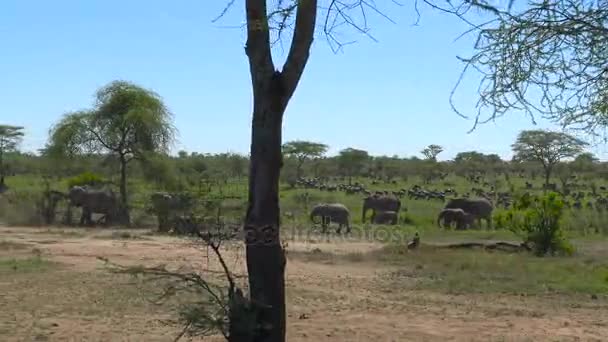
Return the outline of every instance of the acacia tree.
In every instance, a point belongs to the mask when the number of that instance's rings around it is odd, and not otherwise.
[[[283,145],[283,152],[287,155],[296,158],[297,162],[296,169],[296,177],[299,179],[301,175],[301,170],[303,165],[306,160],[313,158],[318,158],[323,156],[328,150],[328,146],[324,144],[320,143],[311,142],[307,141],[296,140],[294,141],[288,142]]]
[[[521,131],[512,147],[515,159],[521,161],[535,161],[541,163],[543,167],[545,176],[545,186],[549,184],[551,174],[556,164],[565,158],[572,158],[583,152],[583,148],[587,145],[587,143],[568,134],[561,132],[557,132],[538,130]]]
[[[121,219],[127,225],[130,221],[128,206],[127,175],[128,165],[132,160],[144,160],[147,153],[167,153],[176,131],[171,122],[172,115],[157,94],[134,84],[122,81],[115,81],[100,89],[96,94],[96,101],[94,109],[68,113],[51,129],[48,146],[50,152],[56,154],[76,154],[99,153],[106,154],[118,163],[120,175]]]
[[[4,156],[6,153],[15,152],[18,146],[21,142],[24,135],[23,131],[24,127],[20,126],[0,125],[0,189],[3,189],[7,186],[5,185],[6,167],[4,161]]]
[[[349,185],[352,184],[352,177],[360,173],[361,169],[365,166],[365,162],[369,160],[369,155],[367,151],[357,149],[353,148],[347,148],[340,151],[338,157],[338,162],[339,168],[345,172],[349,179]]]
[[[589,152],[579,154],[572,163],[572,167],[574,171],[579,172],[586,172],[593,171],[595,166],[599,162],[598,158],[593,155],[593,154]]]
[[[605,135],[605,129],[608,124],[608,59],[605,52],[608,44],[608,3],[604,0],[597,1],[585,0],[557,0],[527,1],[523,6],[514,6],[510,0],[507,7],[493,6],[487,1],[466,1],[462,4],[450,3],[442,9],[469,21],[465,14],[471,6],[483,9],[489,19],[482,23],[476,23],[470,32],[476,32],[477,36],[473,55],[461,59],[465,64],[463,75],[470,69],[482,73],[475,124],[489,122],[513,110],[524,110],[534,121],[537,114],[566,128],[594,135]]]
[[[439,145],[433,144],[431,144],[422,150],[421,152],[427,160],[434,161],[436,161],[437,156],[442,152],[443,152],[443,147]]]

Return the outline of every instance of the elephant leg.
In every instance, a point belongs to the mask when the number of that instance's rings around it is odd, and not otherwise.
[[[325,234],[327,229],[327,221],[328,221],[327,217],[323,216],[321,218],[322,229],[322,233]]]
[[[89,226],[93,225],[92,219],[92,215],[91,210],[87,207],[83,206],[82,208],[81,221],[81,225],[85,225]]]
[[[84,205],[81,209],[81,215],[79,223],[82,226],[87,225],[89,222],[89,214],[88,210]]]

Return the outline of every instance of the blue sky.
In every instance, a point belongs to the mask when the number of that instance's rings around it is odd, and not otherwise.
[[[245,33],[240,27],[244,19],[244,0],[237,0],[235,7],[218,23],[211,22],[225,4],[223,0],[206,1],[118,0],[91,1],[71,0],[3,0],[0,13],[0,122],[25,126],[27,135],[22,148],[32,151],[44,145],[49,127],[66,112],[92,106],[94,90],[114,80],[128,80],[158,92],[175,115],[175,123],[180,133],[174,150],[247,153],[249,148],[252,99],[247,61],[244,51]],[[315,41],[310,60],[300,84],[287,110],[284,122],[284,141],[300,139],[322,142],[331,146],[330,154],[347,147],[363,148],[373,154],[408,156],[416,155],[428,144],[440,144],[446,149],[439,159],[451,158],[459,151],[475,150],[510,157],[510,145],[520,130],[533,128],[530,119],[515,113],[480,127],[474,133],[466,134],[473,122],[458,117],[450,108],[448,98],[462,67],[455,56],[469,54],[474,37],[453,41],[466,27],[456,19],[425,8],[419,26],[414,26],[415,12],[408,6],[399,7],[388,4],[385,11],[398,23],[393,24],[379,17],[370,18],[371,33],[380,41],[375,42],[352,31],[343,31],[344,40],[358,40],[335,55],[320,34]],[[460,109],[473,114],[476,99],[476,78],[470,76],[455,97]],[[275,62],[283,60],[284,51],[277,47]],[[541,121],[537,127],[552,127]],[[603,158],[603,150],[593,150]]]

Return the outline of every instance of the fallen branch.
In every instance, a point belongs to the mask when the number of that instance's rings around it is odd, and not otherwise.
[[[525,243],[519,243],[521,244],[501,241],[496,242],[487,243],[477,242],[469,242],[457,243],[442,245],[433,245],[433,247],[439,248],[460,249],[464,249],[481,248],[487,250],[498,250],[508,252],[516,252],[531,251],[531,248]]]

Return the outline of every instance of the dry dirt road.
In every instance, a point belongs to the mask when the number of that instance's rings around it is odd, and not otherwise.
[[[351,260],[344,258],[311,261],[307,256],[315,249],[336,255],[354,252],[366,253],[381,246],[364,242],[321,243],[292,243],[288,247],[287,283],[288,317],[288,341],[566,341],[608,341],[608,307],[605,302],[598,304],[575,302],[571,299],[505,295],[450,295],[435,291],[402,289],[394,285],[389,276],[395,269],[371,260]],[[105,257],[116,263],[154,265],[160,264],[185,265],[197,270],[218,269],[214,259],[188,241],[136,232],[142,235],[140,239],[127,239],[115,231],[17,228],[0,227],[0,261],[40,253],[43,259],[58,263],[44,270],[6,271],[0,272],[0,341],[171,341],[179,327],[165,321],[176,317],[175,313],[166,307],[151,304],[130,277],[110,274],[97,257]],[[244,272],[242,248],[226,247],[224,254],[233,270]]]

